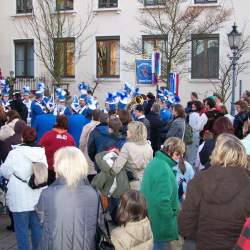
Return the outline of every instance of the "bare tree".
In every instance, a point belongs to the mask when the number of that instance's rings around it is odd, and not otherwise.
[[[220,65],[220,72],[219,83],[217,83],[213,84],[215,92],[216,93],[221,97],[224,104],[228,101],[232,93],[232,86],[233,74],[232,70],[233,66],[231,61],[227,57],[227,62],[222,62]],[[237,80],[240,73],[246,73],[250,66],[250,60],[248,56],[248,54],[250,51],[250,36],[245,36],[247,37],[243,38],[240,44],[239,49],[236,56],[240,59],[238,63],[236,72]]]
[[[93,4],[90,0],[83,19],[79,14],[75,13],[71,14],[65,10],[60,10],[59,6],[56,6],[55,1],[47,0],[37,0],[31,16],[27,16],[24,23],[22,23],[22,31],[26,37],[30,37],[30,33],[34,36],[36,45],[34,52],[51,76],[54,83],[59,85],[62,81],[63,75],[63,52],[64,50],[62,42],[64,38],[71,38],[75,42],[70,51],[72,58],[72,64],[76,64],[80,58],[84,55],[87,49],[83,50],[83,43],[90,38],[92,34],[88,34],[88,28],[92,21],[93,17]]]
[[[162,67],[163,75],[168,75],[174,65],[182,66],[188,59],[190,43],[192,39],[191,34],[210,34],[218,30],[231,14],[231,10],[221,6],[214,8],[207,8],[190,5],[182,0],[167,0],[166,4],[152,8],[145,8],[137,18],[143,28],[142,33],[146,35],[162,35],[168,38],[165,42],[163,48],[158,48],[161,50],[162,56],[166,61],[162,63]],[[143,53],[142,48],[142,39],[137,37],[138,38],[131,38],[128,44],[122,46],[122,49],[131,54],[136,55],[140,55]],[[138,1],[142,3],[142,0]]]

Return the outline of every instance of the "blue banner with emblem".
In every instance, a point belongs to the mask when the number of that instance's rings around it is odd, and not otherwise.
[[[149,59],[139,59],[141,60],[136,60],[136,74],[137,84],[151,84],[152,82],[152,61]]]

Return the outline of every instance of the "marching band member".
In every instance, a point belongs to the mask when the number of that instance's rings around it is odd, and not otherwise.
[[[72,114],[70,109],[66,104],[66,93],[67,95],[66,91],[59,88],[59,89],[56,90],[56,92],[57,98],[59,103],[56,106],[54,110],[54,115],[61,115],[70,116]]]
[[[23,102],[27,108],[28,110],[28,114],[27,123],[30,124],[31,120],[31,104],[32,102],[30,98],[30,87],[25,85],[24,85],[22,89],[23,101]]]
[[[56,117],[53,113],[53,112],[55,108],[55,104],[52,97],[51,98],[47,97],[44,97],[43,102],[45,105],[46,113],[42,114],[37,116],[36,119],[34,127],[36,129],[37,133],[37,142],[40,141],[41,138],[46,132],[51,130],[54,126],[56,122]]]
[[[32,101],[31,106],[31,126],[34,127],[35,125],[36,118],[39,114],[40,115],[47,113],[45,111],[44,102],[43,104],[44,92],[43,83],[39,83],[37,87],[38,87],[36,92],[35,93],[35,100]]]

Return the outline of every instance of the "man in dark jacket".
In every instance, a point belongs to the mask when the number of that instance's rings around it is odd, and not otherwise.
[[[154,103],[151,109],[151,112],[146,115],[146,117],[148,120],[150,124],[150,129],[151,145],[154,152],[154,153],[159,150],[161,146],[164,141],[164,135],[167,129],[167,123],[160,119],[160,106],[158,103]]]
[[[147,96],[147,101],[145,103],[144,107],[145,115],[149,113],[151,110],[151,108],[153,104],[155,101],[155,97],[153,93],[149,92],[148,94],[147,92],[146,98]]]
[[[247,102],[240,100],[235,103],[236,107],[236,109],[238,113],[235,117],[233,125],[235,130],[235,134],[239,139],[243,139],[243,130],[244,122],[248,119],[247,116],[248,110],[248,106]]]
[[[134,114],[136,118],[136,120],[142,122],[145,126],[147,129],[147,139],[149,140],[151,139],[150,130],[150,123],[147,118],[146,118],[144,114],[144,110],[143,105],[138,104],[138,106],[137,104],[134,110]]]
[[[20,93],[15,93],[13,98],[13,102],[12,100],[10,104],[11,109],[16,110],[19,114],[22,120],[26,122],[27,124],[28,113],[28,109],[24,103],[23,102],[21,98],[21,97]]]

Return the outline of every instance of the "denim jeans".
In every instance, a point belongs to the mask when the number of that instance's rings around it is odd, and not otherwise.
[[[169,250],[170,248],[169,242],[159,241],[154,241],[154,245],[153,250]]]
[[[41,226],[37,215],[35,211],[31,211],[27,212],[13,212],[14,226],[16,235],[17,247],[18,245],[18,250],[30,250],[29,241],[29,227],[31,230],[31,234],[32,250],[37,250],[38,248],[39,241],[41,236]]]

